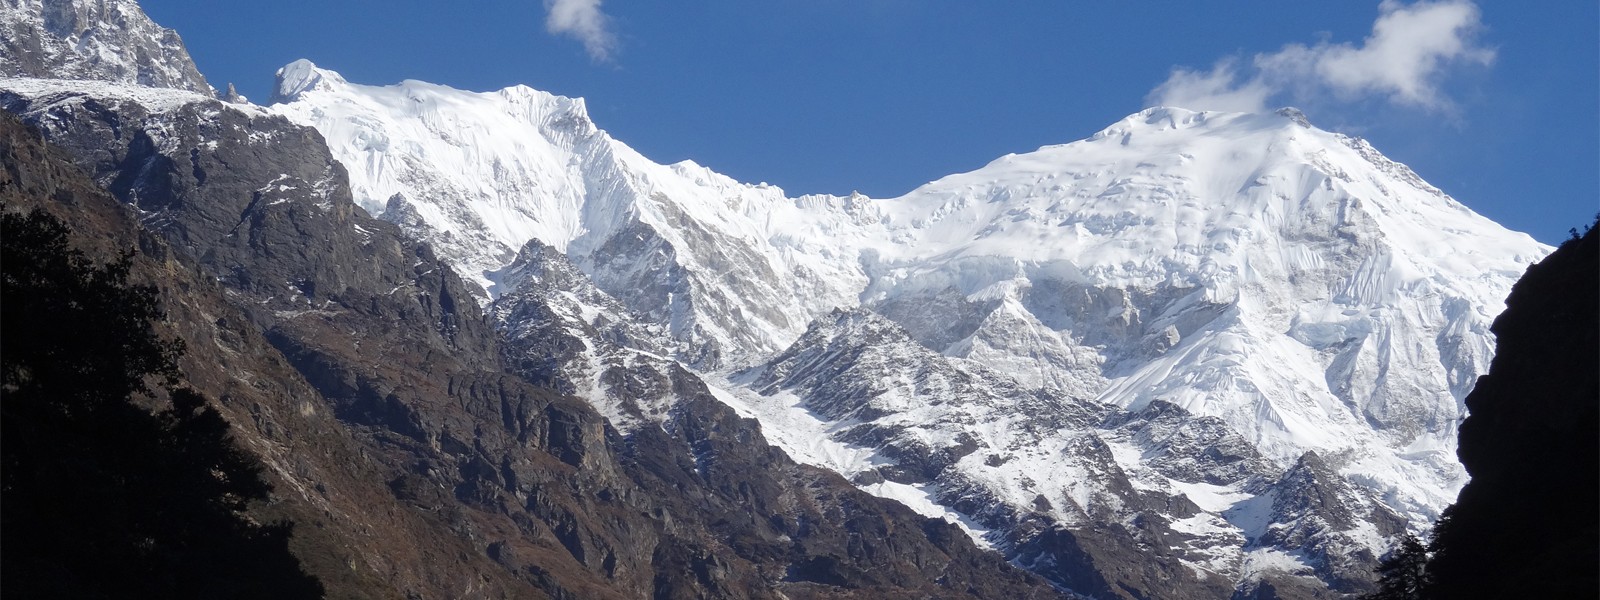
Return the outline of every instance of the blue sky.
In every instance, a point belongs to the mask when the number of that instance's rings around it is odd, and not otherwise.
[[[280,0],[248,3],[207,0],[142,0],[151,18],[180,32],[203,73],[219,88],[231,81],[256,101],[266,101],[276,67],[305,57],[358,83],[383,84],[413,78],[478,91],[519,84],[586,99],[597,124],[659,163],[690,159],[744,181],[776,183],[792,194],[860,192],[890,198],[943,175],[977,168],[1001,155],[1080,139],[1153,102],[1168,101],[1194,108],[1301,107],[1319,127],[1360,135],[1478,212],[1553,244],[1600,212],[1600,8],[1594,0],[1382,2],[1112,2],[904,0],[477,0],[466,2],[395,0]]]

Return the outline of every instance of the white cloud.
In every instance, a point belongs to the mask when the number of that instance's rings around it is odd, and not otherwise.
[[[602,62],[610,62],[616,49],[616,38],[609,29],[609,19],[601,10],[602,0],[545,0],[544,4],[547,10],[546,27],[551,34],[571,36],[581,42],[592,59]]]
[[[1330,93],[1345,101],[1374,97],[1399,104],[1431,109],[1449,108],[1450,104],[1438,88],[1449,66],[1460,64],[1490,65],[1495,51],[1477,45],[1475,38],[1481,28],[1479,8],[1469,0],[1437,0],[1405,5],[1395,0],[1383,0],[1371,33],[1360,44],[1323,42],[1312,46],[1292,43],[1273,53],[1255,55],[1248,76],[1236,69],[1234,60],[1225,59],[1205,73],[1179,67],[1145,98],[1147,103],[1205,110],[1264,110],[1269,99],[1283,94],[1293,99],[1313,98]]]
[[[1146,102],[1151,105],[1184,107],[1195,110],[1209,110],[1243,112],[1265,112],[1266,102],[1273,90],[1258,79],[1253,79],[1240,84],[1234,59],[1222,59],[1208,73],[1181,68],[1175,69],[1166,81],[1150,92]]]

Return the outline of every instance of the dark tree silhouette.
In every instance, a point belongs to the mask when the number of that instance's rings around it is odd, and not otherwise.
[[[29,598],[320,598],[321,584],[304,574],[287,548],[289,525],[257,525],[240,514],[251,501],[268,497],[259,463],[232,443],[227,422],[195,391],[182,387],[176,362],[183,345],[157,337],[151,326],[162,318],[155,288],[127,284],[133,254],[99,266],[68,244],[66,227],[40,210],[24,215],[0,209],[0,466],[0,535],[0,571],[6,596]],[[133,403],[135,395],[156,398],[151,383],[167,394],[171,406],[154,413]]]
[[[1416,537],[1408,533],[1386,559],[1376,568],[1379,575],[1379,591],[1363,596],[1363,600],[1418,600],[1423,598],[1427,585],[1426,569],[1428,557],[1427,549]]]

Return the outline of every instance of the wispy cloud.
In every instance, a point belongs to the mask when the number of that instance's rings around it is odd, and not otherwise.
[[[1329,94],[1346,101],[1374,98],[1429,110],[1450,108],[1450,104],[1438,88],[1451,65],[1468,64],[1488,65],[1494,60],[1494,50],[1477,45],[1476,37],[1481,28],[1480,11],[1470,0],[1436,0],[1406,5],[1394,0],[1383,0],[1371,33],[1360,44],[1323,42],[1312,46],[1292,43],[1273,53],[1257,54],[1243,70],[1237,58],[1225,58],[1205,71],[1176,67],[1167,80],[1146,95],[1146,104],[1178,106],[1200,110],[1222,110],[1260,112],[1268,108],[1267,101],[1282,96],[1295,101]]]
[[[1264,110],[1268,97],[1272,95],[1274,90],[1258,78],[1241,82],[1235,58],[1227,58],[1220,61],[1209,71],[1196,71],[1183,68],[1176,68],[1166,81],[1152,91],[1147,97],[1147,104],[1190,108],[1198,110],[1215,110],[1245,112],[1260,112]]]
[[[602,0],[544,0],[547,12],[546,27],[551,34],[571,36],[581,42],[592,59],[599,62],[609,62],[613,59],[617,45],[616,38],[609,28],[609,18],[601,9]]]

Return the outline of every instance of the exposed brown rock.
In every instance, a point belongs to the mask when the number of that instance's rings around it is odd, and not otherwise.
[[[14,207],[42,206],[71,223],[82,243],[104,253],[135,245],[141,250],[135,277],[161,286],[173,334],[190,345],[182,367],[193,386],[218,402],[242,442],[269,464],[277,501],[257,508],[262,518],[289,518],[299,524],[293,548],[334,597],[789,598],[1059,597],[1053,588],[975,546],[954,527],[860,492],[836,475],[797,465],[764,441],[757,425],[716,402],[693,374],[681,369],[662,375],[677,404],[665,425],[622,437],[584,402],[533,385],[501,368],[499,341],[450,267],[351,204],[342,173],[314,131],[205,100],[155,115],[134,103],[103,99],[48,103],[0,94],[7,109],[48,125],[45,135],[67,151],[47,149],[24,125],[5,117],[6,196]],[[98,191],[84,171],[140,213]]]

